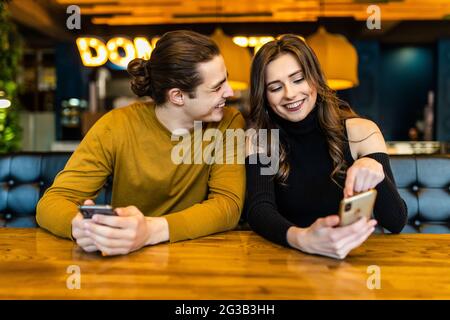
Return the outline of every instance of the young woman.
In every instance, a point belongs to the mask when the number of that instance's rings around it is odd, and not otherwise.
[[[391,170],[384,139],[377,125],[371,121],[361,118],[329,88],[317,58],[311,48],[296,35],[287,35],[264,45],[257,53],[252,62],[249,124],[259,134],[261,129],[279,129],[279,164],[277,172],[273,176],[260,174],[264,168],[262,157],[270,154],[271,148],[275,142],[268,140],[266,145],[256,144],[258,136],[250,137],[247,141],[247,216],[249,224],[254,231],[273,242],[298,249],[304,252],[342,259],[352,250],[364,242],[374,230],[376,223],[394,233],[399,233],[407,222],[407,210],[405,202],[399,196]],[[375,221],[362,219],[349,226],[339,227],[338,207],[341,199],[374,188],[379,191],[374,210]]]

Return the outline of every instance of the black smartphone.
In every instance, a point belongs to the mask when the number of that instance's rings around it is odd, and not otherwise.
[[[114,210],[110,205],[80,205],[79,208],[80,213],[82,214],[85,219],[91,219],[94,214],[99,214],[117,216],[117,215]]]

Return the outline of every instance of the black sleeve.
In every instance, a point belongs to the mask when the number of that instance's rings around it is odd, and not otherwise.
[[[406,224],[407,222],[407,207],[405,202],[399,195],[391,169],[388,155],[385,153],[374,153],[364,156],[375,160],[383,166],[385,177],[383,181],[377,185],[376,189],[378,194],[374,210],[374,216],[380,225],[393,233],[400,233]]]
[[[261,175],[261,169],[265,167],[259,160],[259,154],[253,154],[246,158],[246,164],[247,194],[246,199],[247,217],[249,225],[256,233],[273,242],[285,246],[289,246],[287,239],[287,231],[293,224],[281,215],[278,211],[275,199],[274,175]]]

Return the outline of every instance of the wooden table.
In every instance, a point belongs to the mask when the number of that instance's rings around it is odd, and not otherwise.
[[[196,240],[148,247],[127,256],[103,257],[97,253],[84,253],[71,241],[58,238],[40,229],[14,229],[0,228],[0,299],[15,299],[424,299],[450,299],[450,235],[428,235],[422,234],[406,235],[374,235],[342,261],[305,254],[295,250],[277,246],[248,231],[236,231],[219,234]],[[372,274],[368,272],[368,267],[373,265],[380,266],[381,289],[369,289],[366,282]],[[70,266],[78,266],[80,271],[80,289],[67,289],[68,278],[73,279]]]

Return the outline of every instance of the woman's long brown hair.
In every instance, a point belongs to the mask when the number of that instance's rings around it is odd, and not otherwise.
[[[287,34],[276,40],[266,43],[256,54],[253,60],[251,71],[249,126],[257,130],[262,129],[274,129],[279,128],[267,111],[270,107],[267,98],[265,75],[266,66],[278,57],[284,54],[291,54],[296,57],[301,67],[305,79],[311,87],[315,87],[317,91],[317,99],[315,108],[317,108],[319,124],[327,138],[329,153],[333,161],[334,169],[329,177],[337,184],[335,177],[344,175],[347,168],[343,151],[347,139],[344,132],[345,119],[359,117],[345,101],[340,100],[332,89],[328,86],[319,62],[313,50],[298,36]],[[285,142],[280,141],[279,150],[279,169],[276,175],[276,180],[282,184],[286,184],[290,169],[287,157],[287,151],[288,147]],[[270,153],[270,143],[269,139],[265,150]]]

